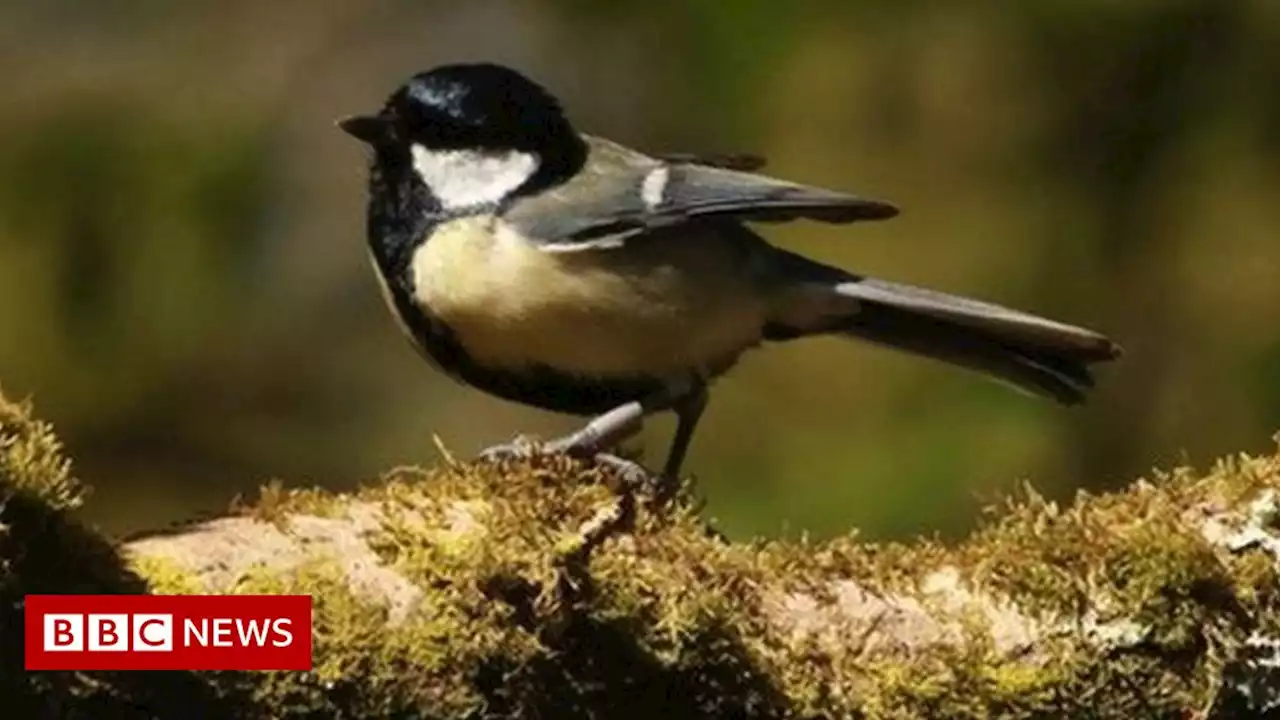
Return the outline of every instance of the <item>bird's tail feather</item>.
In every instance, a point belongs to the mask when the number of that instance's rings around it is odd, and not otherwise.
[[[1080,404],[1094,383],[1090,365],[1120,357],[1120,346],[1098,333],[991,304],[901,284],[859,277],[813,263],[806,272],[808,292],[829,292],[848,302],[845,311],[797,334],[793,328],[790,336],[815,332],[838,333],[967,368],[1031,393],[1067,404]]]

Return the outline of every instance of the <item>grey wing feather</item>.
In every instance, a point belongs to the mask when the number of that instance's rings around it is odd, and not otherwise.
[[[898,214],[897,208],[888,203],[815,187],[796,184],[752,173],[695,165],[672,165],[662,204],[655,209],[657,213],[688,217],[712,215],[728,215],[742,220],[774,222],[804,218],[833,223],[886,219]]]
[[[591,152],[583,169],[566,184],[515,202],[503,216],[529,238],[564,248],[618,244],[625,238],[652,229],[700,218],[725,218],[738,221],[777,222],[805,218],[834,223],[891,218],[899,211],[889,203],[794,183],[749,172],[705,164],[663,161],[598,138],[589,138]]]
[[[716,168],[749,172],[755,172],[766,166],[767,162],[764,157],[750,153],[720,153],[704,154],[682,153],[667,153],[654,156],[659,160],[671,164],[686,164],[701,165]]]

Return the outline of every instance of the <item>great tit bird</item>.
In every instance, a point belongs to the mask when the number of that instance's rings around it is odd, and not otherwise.
[[[677,478],[707,399],[707,384],[734,366],[744,352],[761,345],[826,334],[854,338],[970,369],[1034,394],[1068,405],[1081,402],[1093,384],[1090,365],[1119,357],[1119,345],[1095,332],[991,304],[867,277],[823,264],[771,245],[747,225],[805,219],[833,223],[888,219],[899,212],[889,203],[756,174],[762,161],[750,156],[649,155],[575,130],[555,96],[510,67],[484,63],[444,65],[414,76],[392,94],[377,114],[343,119],[339,127],[372,148],[367,215],[367,243],[388,304],[409,339],[430,363],[461,382],[501,398],[557,412],[595,417],[580,430],[543,448],[626,463],[607,452],[638,431],[646,414],[673,410],[678,422],[662,476]],[[520,451],[516,445],[503,445],[494,454]]]

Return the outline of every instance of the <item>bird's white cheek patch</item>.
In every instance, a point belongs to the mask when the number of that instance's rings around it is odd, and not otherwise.
[[[411,149],[414,170],[445,209],[472,207],[501,201],[527,181],[538,170],[539,160],[535,154],[513,151],[434,150],[415,143]]]

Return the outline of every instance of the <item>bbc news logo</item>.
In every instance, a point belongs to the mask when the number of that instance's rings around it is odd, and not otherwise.
[[[81,595],[28,595],[25,599],[25,665],[28,670],[308,670],[312,668],[311,596]]]

